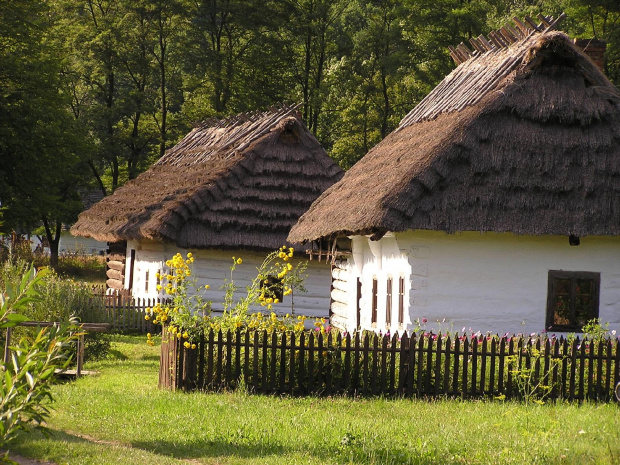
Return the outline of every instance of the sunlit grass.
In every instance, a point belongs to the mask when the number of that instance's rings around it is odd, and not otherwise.
[[[158,347],[148,347],[141,337],[115,337],[113,359],[86,367],[99,370],[100,375],[56,386],[55,411],[49,421],[52,436],[47,439],[37,434],[21,436],[12,449],[21,455],[62,464],[154,464],[187,463],[223,464],[530,464],[536,463],[565,464],[620,464],[620,409],[617,404],[570,404],[525,406],[513,403],[442,400],[437,401],[372,399],[268,397],[244,393],[188,394],[157,390]]]

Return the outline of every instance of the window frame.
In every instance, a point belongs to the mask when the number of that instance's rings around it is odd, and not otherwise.
[[[577,280],[585,280],[592,281],[595,287],[592,292],[593,304],[593,313],[589,319],[599,318],[600,290],[600,272],[573,271],[555,270],[548,270],[548,289],[546,315],[546,326],[547,330],[566,332],[581,332],[583,327],[577,324],[577,320],[575,306],[575,288]],[[565,279],[571,281],[570,300],[570,314],[571,324],[567,325],[554,324],[554,303],[556,300],[556,294],[554,288],[554,279]]]
[[[393,280],[392,276],[388,276],[386,284],[386,311],[385,318],[386,328],[390,330],[392,323],[392,304]]]

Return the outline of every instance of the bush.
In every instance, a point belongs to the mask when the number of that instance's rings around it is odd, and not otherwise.
[[[30,303],[22,309],[22,314],[32,321],[67,322],[73,319],[83,322],[96,323],[107,322],[102,312],[98,311],[89,285],[60,277],[57,273],[48,269],[35,285],[40,299]],[[101,333],[86,333],[85,340],[84,361],[100,360],[107,357],[110,349],[110,335]],[[8,286],[15,286],[31,266],[23,260],[5,261],[0,268],[0,291]],[[34,336],[34,329],[20,327],[13,330],[17,337]]]
[[[9,363],[3,364],[0,368],[0,447],[4,447],[14,437],[18,430],[25,429],[30,425],[39,428],[50,412],[45,403],[52,401],[51,386],[53,382],[55,370],[66,368],[72,359],[67,349],[70,342],[75,339],[77,328],[70,323],[40,329],[33,338],[23,337],[11,350]],[[36,275],[34,266],[24,271],[21,281],[17,283],[5,282],[4,293],[0,294],[0,329],[7,330],[29,319],[22,312],[33,304],[41,302],[41,297],[36,287],[46,275],[45,270]]]

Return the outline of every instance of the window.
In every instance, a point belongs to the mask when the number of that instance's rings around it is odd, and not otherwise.
[[[149,285],[149,270],[146,270],[145,277],[145,293],[148,293]]]
[[[376,278],[373,278],[372,285],[372,304],[371,323],[376,324],[377,322],[377,314],[378,292],[378,283]]]
[[[594,318],[598,318],[599,306],[600,273],[560,271],[550,270],[548,276],[548,295],[546,327],[551,330],[562,331],[580,331],[587,321]]]
[[[281,302],[283,301],[284,293],[283,285],[282,283],[282,279],[272,275],[268,275],[264,282],[264,286],[268,291],[267,296],[272,298],[277,299]]]
[[[386,327],[389,329],[391,325],[392,315],[392,285],[393,281],[390,276],[387,280],[386,306],[386,317],[385,319],[386,323]]]
[[[399,279],[399,288],[398,301],[399,305],[398,310],[398,322],[401,327],[404,323],[404,302],[405,284],[404,277],[401,276]]]

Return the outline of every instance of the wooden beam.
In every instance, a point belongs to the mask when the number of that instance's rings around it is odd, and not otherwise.
[[[516,29],[509,25],[504,26],[511,32],[511,34],[519,40],[523,39],[527,36],[523,34],[523,32],[518,28],[516,28]]]
[[[482,35],[481,34],[478,38],[478,39],[484,46],[488,51],[492,51],[495,47]]]
[[[519,29],[525,37],[529,34],[529,26],[528,26],[522,22],[517,16],[513,17],[513,20],[518,29]]]
[[[450,55],[457,65],[460,65],[464,60],[461,59],[460,55],[457,51],[453,46],[449,45],[448,47]]]
[[[538,26],[533,20],[533,19],[528,16],[527,15],[524,19],[531,28],[538,32],[542,32],[542,31]]]
[[[557,27],[567,16],[565,12],[562,12],[560,16],[551,22],[550,26],[546,29],[549,30],[555,30]]]
[[[470,49],[462,42],[455,48],[460,52],[460,53],[466,57],[466,61],[467,60],[472,57],[472,53]]]
[[[513,43],[519,40],[518,36],[512,33],[508,27],[504,26],[505,27],[500,28],[500,30],[504,36],[505,37],[511,41],[511,43]]]
[[[489,32],[489,38],[494,44],[497,48],[505,48],[508,44],[505,43],[503,38],[501,38],[501,35],[494,31]]]
[[[476,38],[470,38],[469,41],[470,43],[475,49],[477,51],[480,53],[484,53],[487,51],[485,46],[479,42]]]
[[[541,13],[537,13],[537,18],[541,21],[545,28],[548,28],[551,24],[551,23],[548,18],[541,14]]]

